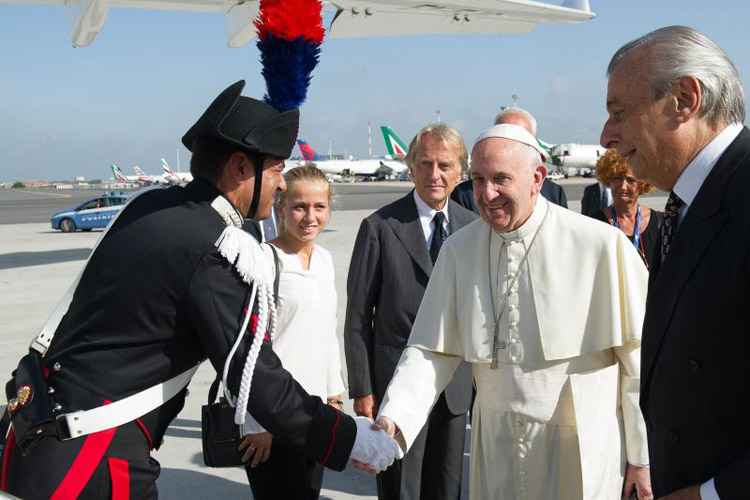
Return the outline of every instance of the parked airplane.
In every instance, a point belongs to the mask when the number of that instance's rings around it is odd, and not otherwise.
[[[332,176],[353,177],[359,177],[380,179],[384,179],[395,175],[406,169],[405,165],[401,162],[384,159],[346,160],[321,160],[319,155],[316,152],[305,140],[300,139],[296,141],[303,159],[299,164],[313,164],[325,173]]]
[[[553,164],[560,167],[566,177],[569,176],[579,175],[588,176],[592,174],[595,169],[599,157],[603,155],[606,149],[598,145],[590,145],[569,143],[571,144],[559,144],[552,147],[550,151]]]
[[[324,7],[332,14],[327,37],[367,37],[439,34],[467,34],[528,33],[541,23],[576,23],[590,20],[596,16],[590,9],[589,0],[565,0],[561,6],[533,0],[433,0],[426,2],[419,0],[327,0]],[[68,5],[72,22],[72,43],[76,48],[90,45],[103,28],[107,18],[109,7],[202,12],[220,12],[225,14],[225,26],[230,48],[243,46],[256,37],[256,30],[251,20],[258,16],[259,0],[82,0],[75,2],[68,0],[0,0],[0,3],[45,4]]]
[[[161,159],[162,167],[164,174],[165,178],[172,184],[185,184],[190,182],[193,180],[193,176],[188,172],[177,172],[173,171],[167,162],[164,158]]]
[[[138,165],[134,165],[133,169],[136,175],[142,180],[144,184],[149,185],[167,185],[172,183],[167,177],[166,175],[149,175],[144,172]]]

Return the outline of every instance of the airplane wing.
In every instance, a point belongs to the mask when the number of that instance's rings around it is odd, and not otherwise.
[[[567,0],[562,6],[529,0],[451,0],[426,2],[417,0],[332,0],[331,4],[338,8],[328,32],[334,37],[398,36],[407,35],[442,34],[521,33],[530,32],[538,23],[566,23],[588,21],[596,15],[591,12],[588,0]]]
[[[399,0],[325,0],[325,8],[333,9],[332,21],[328,27],[328,37],[371,37],[434,34],[523,33],[530,31],[539,23],[563,23],[580,22],[592,19],[596,15],[590,11],[589,0],[565,0],[562,6],[530,0]],[[73,27],[71,35],[73,46],[81,48],[92,43],[106,22],[109,7],[202,12],[223,12],[229,47],[241,47],[257,36],[252,21],[258,14],[258,0],[0,0],[0,3],[31,4],[53,4],[64,5],[72,11]]]

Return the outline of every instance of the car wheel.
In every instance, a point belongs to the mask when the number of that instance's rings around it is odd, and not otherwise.
[[[60,228],[63,232],[67,233],[70,232],[74,232],[76,229],[75,223],[72,219],[66,218],[67,219],[63,219],[60,223]]]

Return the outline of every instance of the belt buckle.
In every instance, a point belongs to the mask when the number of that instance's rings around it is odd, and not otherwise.
[[[57,433],[57,437],[62,441],[67,441],[75,438],[71,435],[67,420],[68,414],[60,414],[55,417],[55,426]]]

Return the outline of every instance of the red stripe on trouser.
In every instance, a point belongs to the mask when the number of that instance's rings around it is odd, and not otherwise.
[[[337,411],[336,414],[336,419],[331,429],[331,433],[329,443],[326,451],[320,463],[322,464],[326,464],[333,450],[336,439],[336,432],[339,425],[341,421],[341,413]]]
[[[112,492],[111,500],[129,500],[130,488],[130,483],[129,466],[128,461],[123,459],[110,457],[108,460],[108,464],[110,473]]]
[[[7,491],[8,487],[8,482],[10,459],[12,451],[15,445],[15,436],[14,429],[11,427],[10,431],[7,437],[3,455],[2,458],[2,469],[0,472],[0,491]]]
[[[118,428],[114,428],[88,435],[85,440],[79,452],[62,481],[53,494],[51,500],[65,500],[77,498],[83,490],[91,478],[109,446]]]

